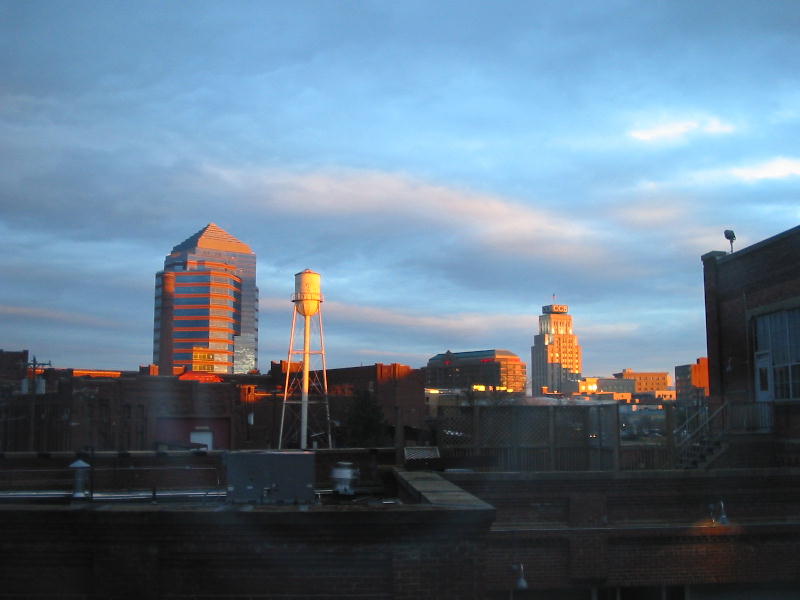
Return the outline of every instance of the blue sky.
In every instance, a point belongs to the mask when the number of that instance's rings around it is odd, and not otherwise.
[[[721,231],[734,228],[739,249],[800,222],[800,4],[794,1],[402,2],[110,2],[0,0],[0,349],[26,349],[60,367],[134,368],[151,360],[153,276],[171,247],[212,221],[253,247],[259,258],[261,365],[287,355],[293,274],[308,266],[323,275],[327,351],[330,367],[393,361],[419,366],[437,352],[506,347],[527,360],[540,309],[553,295],[570,306],[584,351],[584,375],[605,375],[622,369],[667,370],[706,354],[700,254],[728,247]]]

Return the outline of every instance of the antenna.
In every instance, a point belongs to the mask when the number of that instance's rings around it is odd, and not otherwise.
[[[321,292],[320,275],[308,269],[295,274],[295,292],[291,298],[294,305],[285,381],[278,448],[282,449],[289,444],[297,444],[300,449],[308,449],[309,425],[313,426],[315,433],[312,437],[315,443],[327,441],[328,447],[332,447],[329,406],[327,392],[327,376],[321,305],[324,300]],[[303,318],[303,350],[294,348],[297,319],[299,313]],[[316,317],[319,340],[319,350],[311,350],[312,318]],[[322,369],[311,373],[311,356],[320,356]],[[293,355],[302,355],[302,370],[293,367]],[[296,397],[299,386],[300,398]]]

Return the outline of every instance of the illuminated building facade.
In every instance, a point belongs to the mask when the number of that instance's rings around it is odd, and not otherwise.
[[[449,351],[433,357],[428,361],[426,371],[426,387],[438,389],[451,389],[485,391],[524,392],[526,380],[526,366],[516,354],[506,350],[493,349],[489,350],[453,353]]]
[[[539,317],[539,333],[534,336],[534,343],[531,349],[532,363],[532,391],[534,396],[544,393],[569,393],[577,388],[577,381],[581,379],[582,361],[582,350],[573,331],[572,316],[568,314],[568,306],[559,304],[542,306],[542,313]]]
[[[258,324],[258,290],[256,286],[256,256],[249,247],[216,225],[211,223],[175,247],[165,259],[164,269],[156,274],[154,338],[154,362],[162,375],[170,375],[178,369],[218,373],[247,373],[257,368]]]
[[[675,388],[677,401],[682,405],[697,406],[704,404],[709,395],[708,358],[702,357],[697,359],[695,364],[680,365],[675,367]]]
[[[634,393],[654,392],[668,389],[670,385],[670,375],[666,372],[637,372],[630,369],[623,369],[622,373],[615,373],[614,377],[620,379],[629,379],[634,381]]]

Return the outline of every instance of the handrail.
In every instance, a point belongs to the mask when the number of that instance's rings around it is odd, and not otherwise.
[[[702,432],[708,431],[710,425],[717,417],[719,415],[726,411],[729,403],[726,401],[716,410],[703,421],[690,434],[687,429],[687,435],[685,439],[677,441],[676,448],[685,446],[695,440],[700,434]],[[688,420],[683,426],[675,430],[676,434],[681,429],[685,428]]]
[[[698,409],[690,418],[685,421],[680,425],[674,428],[673,432],[672,432],[674,436],[677,436],[682,430],[687,431],[689,430],[689,426],[692,421],[700,419],[703,413]]]

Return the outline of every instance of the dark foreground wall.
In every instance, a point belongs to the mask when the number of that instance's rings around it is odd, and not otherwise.
[[[624,595],[639,587],[679,593],[675,598],[685,598],[685,592],[705,585],[736,584],[760,586],[777,583],[800,586],[800,469],[742,469],[711,472],[664,471],[635,473],[454,473],[445,476],[467,491],[495,506],[498,515],[489,537],[486,559],[486,597],[507,597],[515,576],[510,565],[522,563],[531,591],[525,593],[534,598],[536,589],[552,598],[561,598],[560,593],[585,590],[587,599],[593,587],[598,598],[616,598],[617,588],[625,599],[650,596]],[[722,500],[729,523],[720,523],[720,507],[708,508]]]
[[[425,474],[419,484],[405,478],[399,483],[404,495],[423,504],[360,506],[234,506],[222,504],[136,504],[82,503],[67,505],[0,504],[0,597],[154,598],[278,598],[285,600],[304,598],[418,599],[482,597],[482,567],[486,534],[494,514],[493,509],[433,474]]]

